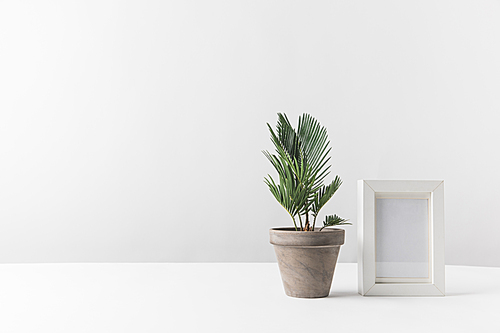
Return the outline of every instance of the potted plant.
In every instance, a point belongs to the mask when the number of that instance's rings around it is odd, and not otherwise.
[[[307,113],[299,117],[297,129],[293,128],[286,115],[279,113],[276,132],[267,123],[277,154],[262,151],[278,172],[279,182],[275,181],[269,174],[264,180],[273,195],[289,214],[295,227],[270,229],[270,242],[274,247],[285,291],[288,296],[306,298],[327,297],[329,293],[340,248],[344,244],[345,234],[344,229],[324,228],[332,226],[350,224],[346,220],[336,215],[326,215],[321,228],[315,226],[320,211],[336,192],[342,183],[338,175],[328,186],[323,183],[330,172],[330,168],[328,155],[330,151],[327,131],[318,121]]]

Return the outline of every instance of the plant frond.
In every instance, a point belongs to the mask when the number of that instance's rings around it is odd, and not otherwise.
[[[310,115],[306,113],[299,117],[298,123],[297,134],[300,140],[303,153],[308,163],[314,171],[319,171],[318,168],[328,153],[327,150],[329,144],[327,131],[325,127],[321,126],[319,122]]]
[[[275,181],[269,174],[264,180],[274,197],[287,211],[292,218],[296,227],[295,218],[297,214],[301,223],[301,215],[305,215],[307,223],[311,212],[314,218],[312,230],[320,209],[331,199],[342,183],[338,176],[327,186],[323,185],[324,179],[330,174],[329,155],[331,150],[327,132],[325,127],[321,126],[319,122],[310,115],[305,113],[299,117],[297,131],[293,128],[286,115],[279,113],[276,131],[267,123],[271,139],[275,147],[275,155],[263,150],[263,153],[275,168],[278,174],[279,182]],[[347,220],[339,220],[341,224]],[[330,220],[325,220],[330,224]]]
[[[325,221],[323,222],[323,226],[320,230],[320,231],[324,229],[326,227],[340,225],[351,225],[353,224],[348,222],[347,223],[348,219],[344,219],[340,217],[335,214],[336,215],[329,215],[325,217]]]
[[[263,151],[264,155],[269,159],[277,171],[279,176],[279,181],[278,185],[270,175],[263,180],[268,186],[271,192],[278,202],[286,209],[293,219],[307,202],[308,200],[309,192],[307,188],[303,187],[294,175],[292,168],[286,164],[286,161],[281,157],[269,154],[267,151]]]
[[[341,185],[342,181],[338,175],[337,175],[333,181],[327,186],[323,186],[317,191],[315,196],[313,200],[312,208],[312,212],[314,216],[318,216],[319,212],[323,207],[333,196]]]

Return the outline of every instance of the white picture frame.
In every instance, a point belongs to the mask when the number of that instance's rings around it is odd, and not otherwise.
[[[358,293],[365,296],[445,296],[444,199],[444,181],[440,180],[358,180]]]

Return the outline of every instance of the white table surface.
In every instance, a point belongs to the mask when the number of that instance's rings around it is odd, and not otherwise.
[[[357,294],[356,264],[338,264],[335,274],[330,296],[322,299],[300,299],[287,297],[284,293],[277,264],[273,263],[145,263],[139,264],[0,264],[0,332],[65,332],[302,332],[500,332],[500,268],[446,266],[446,297],[363,297]]]

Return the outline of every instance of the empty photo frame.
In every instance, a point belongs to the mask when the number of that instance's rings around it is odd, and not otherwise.
[[[444,296],[445,290],[444,261],[444,181],[398,180],[358,180],[358,292],[364,296]]]

